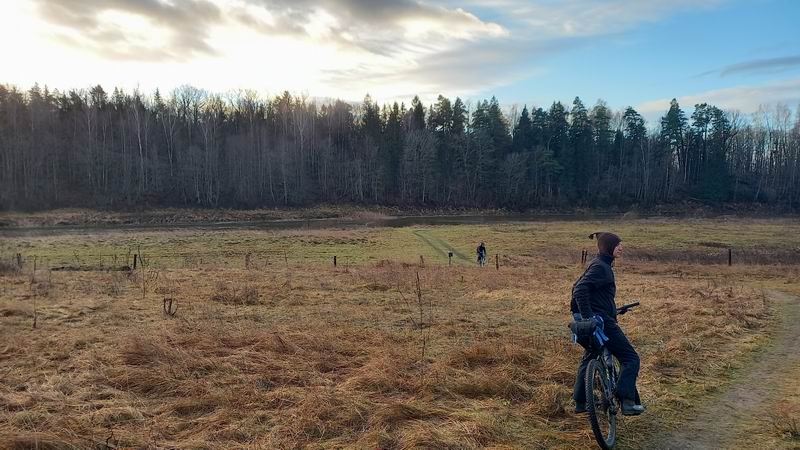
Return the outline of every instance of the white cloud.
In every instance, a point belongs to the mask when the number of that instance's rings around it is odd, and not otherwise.
[[[708,103],[727,110],[736,110],[746,113],[756,112],[762,105],[766,106],[780,104],[784,104],[792,106],[800,105],[800,79],[791,79],[759,85],[742,86],[713,90],[694,95],[681,96],[676,99],[685,111],[691,111],[695,104]],[[641,104],[636,109],[651,120],[656,120],[668,110],[671,99],[660,99]]]
[[[560,1],[540,0],[470,0],[468,4],[497,11],[510,20],[525,26],[529,33],[541,37],[584,37],[618,33],[647,22],[654,22],[682,11],[693,9],[705,9],[717,6],[726,0],[673,0],[669,1],[655,0],[569,0]]]
[[[188,84],[215,91],[242,88],[271,92],[283,90],[356,100],[368,92],[379,101],[418,94],[427,98],[439,93],[467,96],[541,73],[548,55],[587,42],[590,36],[615,33],[693,7],[705,8],[723,0],[677,0],[670,2],[647,0],[566,1],[480,0],[437,0],[102,0],[18,0],[5,7],[0,22],[0,40],[18,43],[9,47],[14,64],[4,69],[2,81],[26,86],[38,82],[61,88],[85,87],[93,84],[150,90]]]

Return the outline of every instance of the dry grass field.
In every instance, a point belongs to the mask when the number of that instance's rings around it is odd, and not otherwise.
[[[42,448],[357,448],[361,449],[470,448],[591,449],[592,439],[586,418],[571,413],[571,386],[580,350],[570,343],[567,327],[570,284],[581,274],[580,251],[593,245],[586,237],[591,231],[614,230],[623,237],[628,253],[617,265],[618,304],[639,299],[643,306],[620,320],[642,357],[641,391],[649,413],[623,421],[620,448],[639,448],[662,431],[676,428],[699,405],[732,382],[770,337],[777,315],[770,291],[799,292],[800,224],[795,220],[637,220],[588,223],[564,222],[279,231],[197,229],[47,233],[0,237],[0,448]],[[741,423],[755,441],[772,447],[797,448],[800,393],[788,377],[781,401],[759,413],[759,422]],[[482,269],[473,264],[473,250],[479,240],[486,241],[493,264]],[[134,253],[143,256],[136,270],[117,270],[132,263]],[[174,316],[164,312],[166,298],[173,299]],[[12,261],[17,252],[25,259],[20,271]],[[733,247],[734,265],[727,267],[727,247]],[[447,251],[455,253],[450,267]]]

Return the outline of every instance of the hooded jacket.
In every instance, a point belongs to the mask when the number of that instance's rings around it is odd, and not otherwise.
[[[600,315],[603,319],[615,321],[617,313],[615,302],[616,287],[614,274],[611,265],[615,257],[605,254],[601,254],[592,260],[584,273],[573,286],[572,292],[571,309],[572,313],[580,313],[583,318],[589,318],[596,314]]]

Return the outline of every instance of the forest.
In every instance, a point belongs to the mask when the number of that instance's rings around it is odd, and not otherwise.
[[[286,207],[336,203],[442,208],[466,207],[519,209],[581,207],[644,207],[689,201],[713,205],[750,203],[795,209],[800,202],[800,112],[778,105],[750,114],[724,110],[709,104],[691,105],[691,114],[674,99],[658,123],[650,124],[632,106],[616,112],[601,100],[589,108],[578,97],[569,105],[556,101],[548,107],[524,106],[503,107],[496,98],[472,102],[441,97],[427,106],[416,96],[410,104],[379,104],[367,95],[362,103],[313,99],[287,93],[266,99],[251,90],[219,95],[186,85],[166,94],[115,89],[109,93],[100,86],[60,92],[36,85],[26,91],[11,85],[0,85],[0,209],[32,210],[65,207],[117,208],[183,206],[214,208]]]

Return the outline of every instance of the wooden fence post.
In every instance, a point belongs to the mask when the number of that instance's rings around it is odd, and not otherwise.
[[[337,267],[337,257],[335,254],[333,257],[333,266],[336,267]]]
[[[732,250],[730,247],[728,250],[728,266],[732,266]]]
[[[138,258],[138,254],[134,254],[133,263],[133,270],[136,270],[137,268]]]
[[[499,270],[500,265],[499,264],[499,254],[496,254],[496,270]]]

